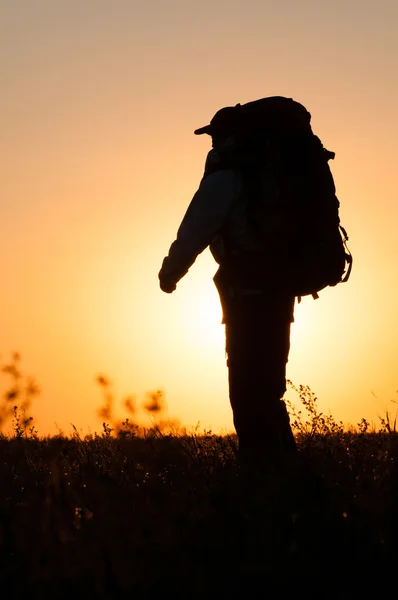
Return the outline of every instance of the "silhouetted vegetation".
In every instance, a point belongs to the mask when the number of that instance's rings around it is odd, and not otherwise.
[[[236,436],[168,430],[162,417],[163,393],[149,394],[143,405],[160,419],[149,429],[144,429],[128,418],[120,422],[113,418],[114,403],[108,379],[102,376],[97,380],[104,392],[104,405],[99,412],[104,421],[102,433],[81,437],[76,430],[70,438],[60,435],[41,439],[31,422],[20,421],[23,377],[19,371],[13,371],[12,384],[19,384],[9,418],[13,420],[13,435],[0,437],[1,460],[0,467],[0,562],[2,589],[12,590],[12,597],[63,598],[77,597],[96,598],[152,597],[155,593],[193,598],[233,596],[240,589],[255,597],[284,597],[284,592],[291,589],[310,597],[355,598],[369,577],[378,582],[378,591],[388,587],[397,561],[398,435],[388,415],[377,432],[363,419],[355,429],[346,430],[342,424],[318,411],[316,397],[307,386],[290,386],[300,398],[303,413],[289,403],[300,452],[297,463],[266,474],[241,472],[237,459]],[[130,419],[139,410],[136,400],[130,397]],[[8,389],[3,399],[6,407],[10,401]]]

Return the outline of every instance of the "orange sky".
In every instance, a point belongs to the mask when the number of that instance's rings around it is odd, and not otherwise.
[[[0,362],[7,362],[13,350],[21,352],[23,372],[34,375],[43,389],[34,409],[40,433],[55,432],[54,422],[68,432],[71,422],[84,431],[101,427],[95,413],[102,396],[94,378],[101,372],[112,378],[116,398],[161,388],[165,389],[169,414],[187,424],[226,430],[232,427],[218,298],[211,280],[216,268],[207,249],[170,297],[159,291],[157,273],[201,176],[210,139],[194,137],[193,130],[207,122],[219,107],[271,95],[291,96],[310,109],[314,131],[337,156],[332,167],[341,204],[341,220],[349,233],[354,267],[350,283],[323,291],[319,300],[305,299],[297,309],[287,376],[297,384],[309,384],[318,395],[321,408],[346,421],[357,422],[363,416],[375,420],[387,407],[394,413],[398,375],[398,297],[397,184],[398,6],[396,0],[360,1],[281,0],[272,7],[260,0],[197,1],[71,0],[18,0],[0,5],[0,64],[2,76],[0,161],[2,166],[1,193],[0,249],[3,290],[0,300]]]

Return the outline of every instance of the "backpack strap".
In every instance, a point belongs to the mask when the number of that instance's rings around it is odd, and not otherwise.
[[[349,239],[348,235],[344,227],[339,224],[339,228],[341,232],[343,235],[343,242],[345,250],[346,250],[345,255],[346,260],[348,267],[347,271],[344,277],[341,281],[342,283],[347,282],[350,276],[352,268],[353,262],[353,257],[349,249],[348,250],[347,242]]]

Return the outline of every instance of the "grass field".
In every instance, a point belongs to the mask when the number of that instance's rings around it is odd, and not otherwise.
[[[359,584],[368,578],[389,577],[397,562],[398,441],[396,433],[352,433],[329,435],[306,434],[300,438],[300,462],[295,471],[284,475],[272,474],[259,480],[246,478],[236,463],[233,438],[210,435],[128,437],[112,438],[104,432],[103,436],[83,440],[62,438],[36,439],[1,439],[0,537],[1,581],[13,591],[13,597],[57,598],[62,597],[127,597],[135,591],[145,597],[162,590],[174,594],[185,588],[189,597],[202,597],[218,588],[227,593],[258,578],[262,586],[286,585],[305,580],[312,586],[322,583],[330,590],[345,580]]]
[[[297,388],[306,416],[291,407],[291,417],[300,450],[297,464],[261,475],[240,470],[236,457],[237,441],[233,435],[218,436],[211,433],[167,433],[159,427],[140,432],[127,421],[115,431],[105,423],[101,434],[83,438],[78,435],[40,438],[29,420],[23,422],[17,409],[14,414],[13,435],[0,437],[0,574],[4,598],[141,598],[150,597],[227,598],[243,593],[246,598],[282,598],[289,591],[309,597],[351,598],[362,597],[361,587],[377,584],[378,593],[392,586],[397,562],[398,516],[398,435],[388,419],[384,420],[379,431],[371,430],[364,420],[352,431],[317,411],[316,399],[308,387]]]

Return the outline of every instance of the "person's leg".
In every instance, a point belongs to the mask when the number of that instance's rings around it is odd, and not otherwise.
[[[295,441],[290,427],[289,418],[285,404],[281,399],[286,391],[286,367],[290,346],[290,326],[293,319],[294,298],[281,296],[250,295],[243,297],[235,302],[230,312],[230,318],[226,325],[226,347],[229,375],[229,391],[235,427],[238,436],[241,456],[250,456],[249,460],[277,459],[288,451],[295,451]]]

